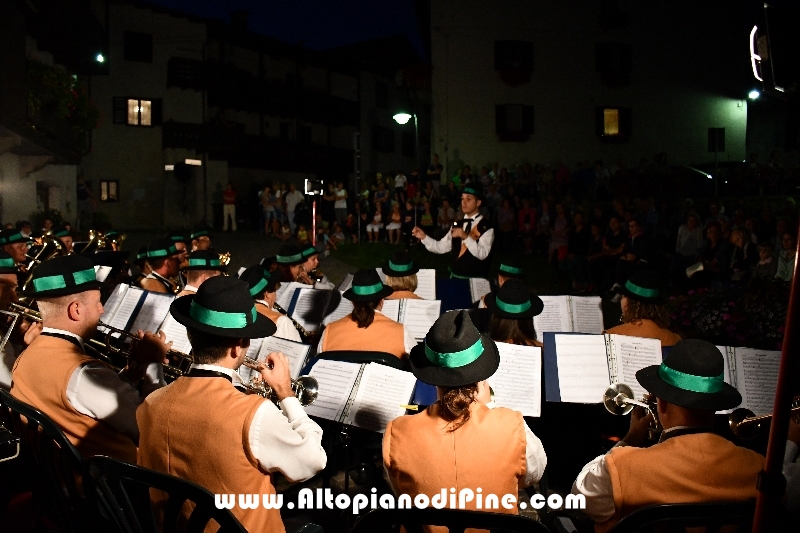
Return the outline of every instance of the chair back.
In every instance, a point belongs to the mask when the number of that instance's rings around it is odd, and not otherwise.
[[[742,533],[751,531],[755,508],[755,500],[743,502],[723,502],[657,505],[649,506],[637,510],[623,518],[611,529],[609,533],[626,533],[649,532],[655,529],[667,533],[685,533],[688,528],[699,528],[706,533],[714,533],[722,531],[729,533],[738,532]]]
[[[338,350],[334,351],[328,351],[320,353],[308,363],[302,374],[306,374],[317,360],[321,359],[348,362],[359,364],[366,363],[376,363],[402,370],[410,370],[407,362],[390,353],[377,351],[363,351]]]
[[[368,533],[386,530],[387,525],[402,525],[407,533],[423,533],[423,526],[442,526],[447,527],[449,533],[464,533],[467,528],[487,529],[492,532],[525,533],[549,533],[549,529],[545,525],[530,518],[518,515],[496,513],[468,510],[438,509],[433,508],[419,509],[375,509],[360,518],[349,533]]]
[[[190,533],[202,533],[211,521],[219,525],[218,533],[248,533],[228,509],[218,509],[215,503],[215,496],[202,487],[189,481],[103,456],[96,456],[88,460],[88,473],[92,480],[101,508],[114,517],[118,530],[127,533],[171,533],[175,532]],[[158,497],[159,503],[154,505],[150,494]]]

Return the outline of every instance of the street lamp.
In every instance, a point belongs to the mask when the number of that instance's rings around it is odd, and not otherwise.
[[[413,115],[406,112],[399,112],[392,117],[398,124],[403,125],[407,124],[412,117],[414,119],[415,139],[415,160],[418,171],[420,169],[419,158],[419,141],[418,118],[415,112]]]
[[[755,99],[759,98],[760,94],[758,90],[751,90],[748,95],[749,99],[753,100],[757,100]]]

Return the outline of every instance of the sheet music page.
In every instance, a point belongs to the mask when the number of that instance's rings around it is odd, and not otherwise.
[[[237,276],[240,277],[241,277],[242,273],[246,270],[246,267],[240,267],[237,271]]]
[[[731,355],[729,355],[729,348],[726,346],[719,346],[718,344],[717,348],[723,356],[724,364],[724,382],[736,387],[735,374],[731,373],[732,365],[735,365],[735,358]],[[716,414],[729,414],[735,409],[733,408],[725,410],[717,411]]]
[[[756,350],[758,349],[735,347],[735,364],[737,388],[741,394],[743,399],[741,406],[751,410],[758,416],[772,413],[774,405],[781,355],[781,351]]]
[[[318,380],[319,388],[319,395],[313,404],[304,407],[308,415],[339,422],[360,371],[361,365],[347,362],[323,360],[318,360],[311,369],[310,375]]]
[[[402,300],[384,300],[383,305],[380,311],[383,315],[395,321],[399,321],[400,301]]]
[[[323,325],[327,325],[333,322],[345,317],[350,314],[353,310],[353,306],[352,302],[342,297],[339,304],[334,311],[323,319]]]
[[[148,292],[144,301],[129,331],[133,333],[141,329],[142,331],[156,333],[160,326],[164,321],[169,311],[170,305],[176,296],[165,294],[152,292]]]
[[[470,278],[469,281],[470,290],[472,302],[476,302],[491,291],[491,286],[489,280],[482,278]]]
[[[310,347],[311,346],[276,337],[263,338],[257,358],[262,363],[270,352],[281,352],[288,358],[290,365],[290,374],[293,380],[297,378],[305,363]]]
[[[145,292],[144,290],[131,286],[126,291],[122,297],[113,315],[106,324],[115,328],[124,330],[140,299]]]
[[[104,282],[110,273],[113,267],[109,266],[96,265],[94,266],[95,272],[95,276],[97,281]]]
[[[339,292],[344,292],[349,289],[350,289],[352,285],[353,275],[354,274],[348,273],[338,288]]]
[[[440,317],[441,301],[432,300],[402,299],[404,309],[403,313],[402,322],[416,340],[420,341],[424,339],[432,325]]]
[[[164,331],[167,341],[173,341],[172,349],[185,354],[190,354],[192,347],[187,334],[186,327],[176,321],[172,315],[168,313],[159,329]]]
[[[409,403],[416,381],[412,373],[371,362],[366,366],[361,378],[354,401],[343,423],[383,434],[387,424],[392,420],[405,414],[405,406]]]
[[[559,384],[561,401],[572,403],[600,403],[604,392],[610,383],[605,335],[555,335],[556,351]]]
[[[540,347],[516,345],[496,342],[500,356],[500,364],[494,375],[487,379],[494,392],[496,405],[517,411],[526,416],[541,417],[542,352]]]
[[[417,295],[426,300],[436,300],[435,269],[420,269],[417,275],[417,282],[418,280],[417,289],[413,292]]]
[[[288,312],[289,311],[289,307],[296,289],[304,288],[308,288],[311,286],[298,282],[293,282],[289,283],[281,283],[281,287],[276,291],[276,301],[278,305]]]
[[[113,318],[119,305],[124,297],[125,294],[130,287],[129,285],[119,284],[112,293],[104,305],[104,311],[100,318],[103,323],[110,325],[110,322]]]
[[[245,354],[249,358],[258,360],[261,346],[264,340],[262,337],[257,339],[250,339],[250,344]],[[254,370],[244,365],[239,367],[238,372],[240,376],[245,382],[249,382],[256,374]]]
[[[311,288],[305,284],[304,288],[299,289],[294,307],[291,311],[291,317],[307,330],[313,332],[320,329],[330,295],[330,291]],[[289,308],[284,308],[288,312]]]
[[[616,360],[617,376],[617,382],[627,384],[634,393],[634,399],[641,399],[647,391],[637,381],[635,373],[645,367],[655,365],[660,365],[662,361],[661,342],[657,339],[653,339],[611,334],[609,336],[613,354]]]
[[[602,309],[602,299],[598,296],[581,297],[579,296],[571,296],[571,306],[573,322],[572,332],[594,334],[600,334],[605,330]]]
[[[386,274],[381,270],[383,269],[379,267],[375,269],[379,276],[382,283],[385,284],[386,284]]]
[[[537,339],[542,339],[545,332],[572,332],[572,324],[570,320],[570,312],[568,298],[563,296],[540,296],[544,305],[543,312],[533,318],[534,326],[537,335]]]

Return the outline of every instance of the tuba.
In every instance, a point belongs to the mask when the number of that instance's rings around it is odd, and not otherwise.
[[[40,237],[33,239],[33,244],[26,255],[27,261],[20,266],[22,272],[29,272],[34,268],[44,262],[55,257],[60,256],[67,255],[67,251],[66,247],[59,238],[54,236],[50,231]],[[22,289],[27,288],[28,279]]]

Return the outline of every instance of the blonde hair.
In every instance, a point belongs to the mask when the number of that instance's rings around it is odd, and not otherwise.
[[[416,273],[412,275],[401,277],[386,276],[386,284],[396,291],[408,291],[412,292],[416,291],[418,284]]]

